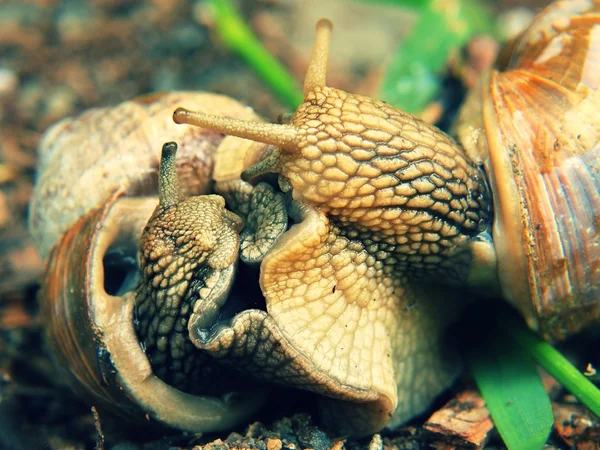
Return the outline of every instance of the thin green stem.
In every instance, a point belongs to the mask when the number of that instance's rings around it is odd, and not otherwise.
[[[372,3],[391,4],[401,8],[409,8],[417,10],[421,10],[427,8],[429,4],[433,0],[372,0],[356,0],[354,1],[365,3]]]
[[[215,15],[215,29],[223,43],[240,56],[263,80],[279,98],[287,104],[291,109],[295,109],[303,100],[303,96],[297,82],[273,55],[266,50],[262,44],[235,9],[229,0],[210,0],[210,4],[213,6]]]
[[[501,320],[506,323],[508,332],[513,339],[528,352],[543,368],[576,397],[596,416],[600,418],[600,390],[591,382],[559,352],[549,344],[538,337],[535,333],[528,329],[525,325],[510,314],[500,312]]]

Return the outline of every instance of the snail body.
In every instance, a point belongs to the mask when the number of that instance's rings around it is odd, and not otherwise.
[[[277,146],[277,150],[242,175],[248,179],[269,171],[279,174],[281,188],[291,196],[298,222],[263,259],[260,281],[269,312],[294,347],[309,355],[315,347],[320,353],[336,355],[322,360],[322,368],[335,378],[343,377],[345,384],[380,394],[374,408],[359,417],[365,429],[380,427],[387,420],[377,415],[390,415],[392,427],[423,409],[431,399],[427,394],[415,400],[414,390],[405,389],[411,370],[409,332],[387,315],[417,323],[438,338],[419,336],[414,340],[428,343],[428,350],[444,360],[444,352],[433,343],[440,337],[452,314],[445,307],[461,308],[457,292],[422,292],[423,280],[474,287],[483,285],[503,296],[518,307],[530,325],[549,340],[563,339],[600,320],[600,245],[597,214],[600,198],[599,152],[600,106],[595,48],[600,7],[597,1],[558,2],[545,9],[513,46],[508,66],[491,72],[471,97],[459,128],[465,150],[440,131],[384,103],[331,88],[325,85],[325,72],[331,23],[320,21],[313,57],[304,85],[305,101],[286,125],[252,124],[242,121],[197,113],[181,108],[174,113],[174,120]],[[339,354],[348,353],[344,330],[335,327],[355,330],[357,322],[368,331],[361,338],[386,343],[366,365],[354,372],[351,365],[331,364]],[[424,366],[419,373],[436,371],[449,381],[452,371]],[[355,339],[351,354],[350,362],[365,356]],[[374,303],[380,317],[362,321]],[[361,426],[348,419],[352,413],[339,420],[355,431]],[[430,394],[445,383],[433,382],[424,391]],[[491,194],[486,191],[486,178],[490,178]],[[364,367],[379,369],[365,375]],[[483,164],[486,175],[476,169]],[[327,307],[313,306],[322,301]]]
[[[134,400],[133,405],[170,425],[192,431],[224,429],[255,412],[263,398],[258,380],[228,395],[240,376],[300,388],[319,394],[323,418],[336,432],[361,435],[396,425],[423,411],[452,381],[461,369],[445,333],[470,298],[469,290],[484,288],[507,297],[547,339],[560,339],[600,320],[600,247],[598,227],[600,103],[593,55],[600,2],[577,1],[553,3],[515,43],[507,67],[491,72],[470,95],[458,128],[462,146],[438,129],[384,103],[326,86],[325,79],[331,23],[321,19],[304,89],[305,100],[287,124],[265,124],[240,105],[231,112],[172,94],[173,120],[182,126],[180,136],[164,120],[150,139],[185,144],[189,132],[213,133],[223,151],[222,134],[253,140],[263,145],[235,144],[222,153],[213,177],[215,191],[224,197],[198,196],[202,189],[189,189],[183,176],[174,173],[167,145],[162,157],[158,198],[130,196],[145,191],[136,175],[109,183],[106,193],[78,212],[41,242],[43,250],[63,236],[50,255],[43,293],[54,317],[48,333],[60,360],[72,347],[84,349],[77,358],[63,360],[81,381],[109,403],[122,402],[117,393]],[[111,247],[134,261],[139,248],[139,279],[123,281],[107,295],[102,275]],[[245,265],[260,267],[259,284],[265,304],[233,304],[234,274]],[[212,223],[189,232],[189,214],[172,218],[179,205],[198,200]],[[202,367],[231,383],[211,393],[210,374],[186,385],[196,354]],[[84,317],[88,324],[85,333],[65,333],[59,326],[63,318]],[[158,153],[145,150],[139,173],[157,174]],[[34,230],[53,215],[35,199],[31,223]],[[161,387],[160,406],[150,404],[143,383]],[[41,197],[58,192],[41,177],[36,192]],[[70,125],[50,132],[47,141],[60,142]],[[56,276],[74,265],[78,270],[76,280]],[[116,393],[108,392],[102,378],[116,378]],[[279,191],[265,180],[267,173],[277,173]],[[107,371],[96,371],[99,354]],[[201,175],[193,186],[210,184]],[[170,407],[186,400],[176,415]],[[85,286],[83,300],[72,296]],[[75,256],[86,248],[84,264]],[[63,144],[47,160],[65,151]],[[192,257],[194,245],[203,248]],[[123,332],[115,326],[127,322]]]

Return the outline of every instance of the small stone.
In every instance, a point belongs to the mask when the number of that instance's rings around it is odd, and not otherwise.
[[[78,99],[77,95],[69,88],[65,86],[58,86],[46,95],[48,96],[45,98],[46,108],[46,117],[44,118],[48,125],[74,112]]]
[[[89,33],[97,24],[97,19],[92,8],[84,2],[70,2],[61,7],[57,17],[56,24],[59,40],[65,44],[70,45],[81,42],[86,40]]]
[[[267,450],[281,450],[283,446],[282,441],[279,439],[269,438],[266,444]]]
[[[208,444],[195,446],[192,450],[228,450],[231,448],[227,443],[220,439],[216,439],[216,440]]]
[[[19,84],[19,79],[15,72],[11,70],[6,68],[0,67],[0,101],[13,95],[15,92]]]
[[[21,113],[25,119],[31,119],[36,116],[40,108],[40,105],[43,100],[44,90],[39,79],[36,79],[25,82],[19,90],[17,102],[17,108]]]
[[[372,438],[369,445],[369,449],[367,450],[383,450],[383,441],[380,434],[375,434]]]
[[[596,445],[600,440],[600,424],[583,406],[576,404],[568,404],[553,402],[552,407],[555,420],[554,425],[555,430],[558,435],[570,448],[574,448],[578,450],[597,449]]]

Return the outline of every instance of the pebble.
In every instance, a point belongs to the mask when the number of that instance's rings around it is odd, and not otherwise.
[[[46,114],[44,118],[45,125],[47,125],[73,113],[78,99],[76,94],[69,88],[65,86],[58,86],[48,91],[45,98],[46,110]]]
[[[372,438],[369,445],[369,450],[383,450],[383,441],[380,434],[375,434]]]
[[[7,68],[0,67],[0,101],[12,96],[15,92],[19,84],[19,80],[17,74],[13,71]]]
[[[85,40],[89,32],[98,23],[98,17],[94,15],[93,9],[84,2],[65,2],[59,9],[56,21],[56,27],[58,36],[60,40],[67,45],[76,43]]]

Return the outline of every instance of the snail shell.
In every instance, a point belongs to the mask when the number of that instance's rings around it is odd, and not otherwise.
[[[245,420],[263,404],[266,393],[258,387],[230,386],[212,394],[194,395],[183,393],[164,382],[156,376],[135,332],[133,288],[138,280],[137,253],[141,233],[158,203],[157,184],[161,141],[175,138],[180,144],[177,172],[185,194],[203,193],[210,187],[214,153],[224,138],[220,134],[191,127],[176,127],[170,116],[176,106],[183,104],[217,113],[259,120],[251,109],[227,97],[204,93],[178,92],[140,98],[112,108],[93,109],[76,118],[63,120],[46,133],[40,149],[40,173],[33,196],[29,226],[42,254],[48,256],[40,298],[43,306],[47,341],[60,367],[67,373],[75,388],[93,403],[136,422],[147,422],[146,415],[167,425],[196,432],[228,429]]]
[[[258,119],[251,109],[227,97],[214,94],[190,92],[155,94],[137,98],[114,107],[90,109],[76,118],[66,118],[47,131],[40,144],[38,174],[30,208],[29,228],[43,258],[62,234],[80,217],[100,205],[119,188],[127,196],[156,195],[160,148],[165,141],[178,141],[178,175],[186,196],[206,193],[211,183],[214,163],[212,155],[223,138],[220,134],[191,127],[175,127],[171,117],[173,109],[182,104],[223,115]]]
[[[600,61],[598,57],[600,13],[600,1],[558,1],[540,14],[515,44],[505,67],[492,71],[472,94],[463,111],[459,132],[462,143],[473,158],[484,163],[494,195],[494,240],[498,262],[498,272],[504,296],[519,309],[531,327],[539,331],[547,340],[560,340],[600,321],[600,139]]]

